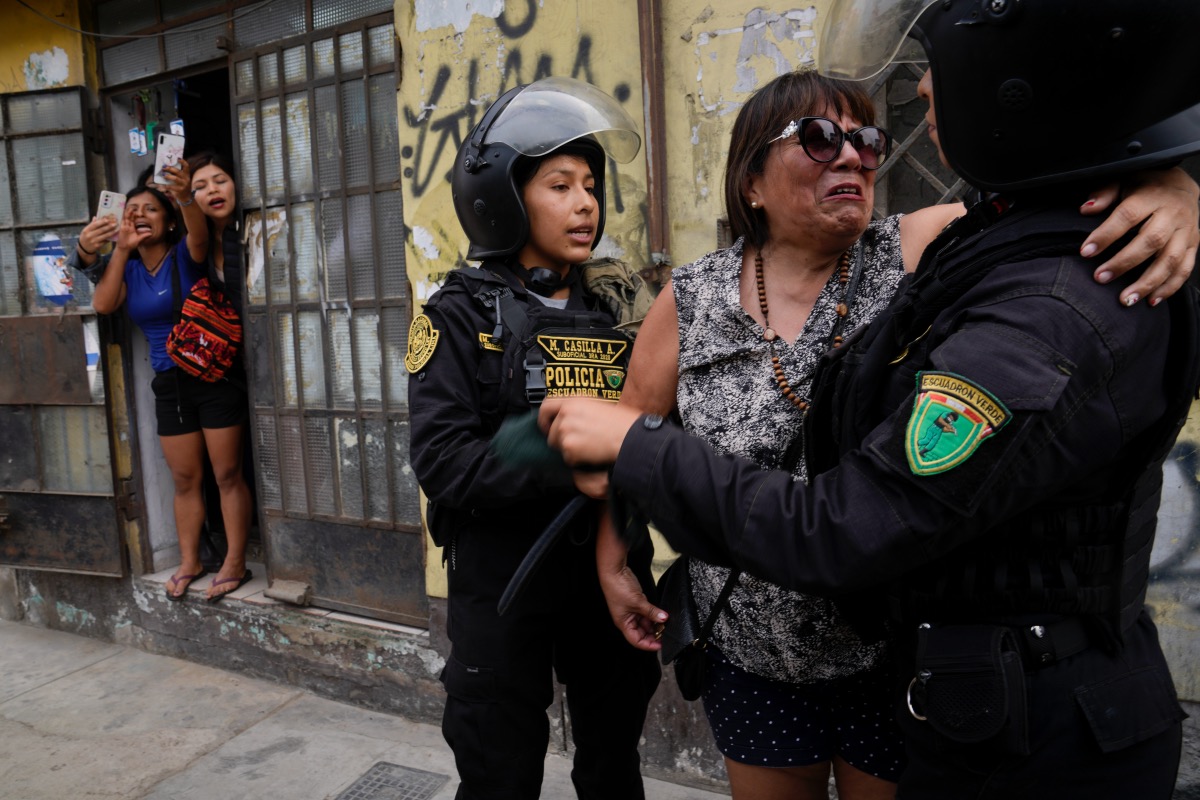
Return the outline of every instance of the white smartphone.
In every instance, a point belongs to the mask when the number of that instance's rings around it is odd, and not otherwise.
[[[97,218],[106,217],[113,217],[119,225],[122,219],[127,197],[120,193],[103,190],[100,195],[96,214]],[[115,231],[110,238],[114,240],[118,237]]]
[[[164,185],[170,182],[163,171],[166,166],[177,166],[183,158],[185,140],[183,136],[164,132],[157,133],[155,170],[153,178],[154,183]]]

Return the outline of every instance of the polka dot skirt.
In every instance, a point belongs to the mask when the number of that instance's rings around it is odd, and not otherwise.
[[[811,684],[780,683],[754,675],[730,663],[717,648],[710,645],[706,650],[709,661],[702,701],[719,750],[727,757],[742,764],[772,767],[805,766],[831,760],[835,753],[857,769],[888,781],[897,781],[904,764],[904,749],[895,719],[895,702],[887,672],[879,670],[861,673],[846,678]]]

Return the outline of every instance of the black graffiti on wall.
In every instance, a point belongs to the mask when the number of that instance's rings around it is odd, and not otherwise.
[[[1180,439],[1175,445],[1164,466],[1164,503],[1174,510],[1183,512],[1182,518],[1174,517],[1164,520],[1161,514],[1151,559],[1151,583],[1200,577],[1200,561],[1196,558],[1200,551],[1200,483],[1195,479],[1200,472],[1200,444]],[[1182,493],[1183,496],[1170,497],[1170,493]]]
[[[554,75],[566,75],[599,86],[594,77],[591,37],[582,34],[576,42],[575,51],[569,71],[556,70],[553,56],[543,52],[531,56],[532,66],[527,65],[523,48],[514,45],[507,53],[498,87],[480,85],[480,59],[472,59],[461,64],[441,65],[435,75],[424,112],[406,105],[403,111],[406,125],[417,132],[416,144],[403,149],[404,175],[409,182],[414,197],[423,197],[435,183],[449,180],[449,167],[463,141],[487,108],[488,103],[510,88]],[[501,33],[513,38],[525,35],[533,26],[537,10],[533,0],[529,0],[526,17],[515,22],[507,18],[496,20]],[[607,191],[618,214],[624,210],[620,177],[616,162],[609,158]],[[447,88],[455,77],[456,70],[465,70],[468,101],[460,106],[446,101]],[[624,105],[629,102],[631,93],[629,84],[622,82],[613,87],[600,87]]]

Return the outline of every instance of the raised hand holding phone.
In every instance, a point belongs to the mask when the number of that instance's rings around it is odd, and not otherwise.
[[[123,216],[126,202],[126,196],[120,193],[104,190],[100,195],[97,208],[96,219],[98,221],[110,218],[114,221],[111,234],[107,238],[112,241],[116,240],[119,223]]]
[[[153,182],[160,185],[166,185],[171,183],[170,177],[164,171],[166,167],[178,167],[183,160],[185,141],[184,136],[163,132],[157,133],[155,170],[153,177]]]

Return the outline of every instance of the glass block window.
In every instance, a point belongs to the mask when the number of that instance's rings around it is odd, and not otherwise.
[[[332,39],[325,39],[314,42],[312,47],[315,73],[318,78],[329,77],[335,73],[334,60],[335,51]]]
[[[0,316],[14,316],[89,312],[93,288],[81,273],[65,268],[66,257],[74,247],[80,229],[91,219],[92,203],[87,172],[85,143],[82,128],[84,103],[81,89],[0,95],[0,116],[4,121],[0,138]]]
[[[11,191],[0,191],[0,228],[9,228],[13,225],[12,202]],[[0,139],[0,187],[10,187],[10,181],[8,151],[8,142]]]
[[[395,40],[394,26],[388,25],[371,28],[368,32],[370,55],[370,62],[372,66],[391,63],[395,56]]]
[[[108,84],[118,84],[157,74],[163,70],[158,40],[153,38],[135,40],[127,43],[104,49],[101,57],[104,81]]]
[[[347,25],[337,13],[362,14],[358,4],[313,4],[313,14],[332,13],[331,31],[233,56],[241,188],[246,213],[248,314],[262,318],[269,375],[252,375],[256,422],[266,510],[276,514],[419,530],[418,494],[408,461],[407,376],[402,367],[411,303],[404,262],[396,93],[396,44],[391,21],[377,18]]]
[[[22,291],[21,287],[19,261],[17,256],[14,232],[0,230],[0,316],[20,316],[22,308]]]
[[[306,47],[295,47],[283,51],[284,77],[285,83],[289,86],[299,82],[304,82],[308,78],[307,67]]]
[[[0,436],[14,456],[19,450],[20,480],[3,487],[10,491],[78,495],[113,495],[113,478],[105,404],[105,385],[100,368],[100,329],[91,307],[94,288],[82,273],[66,267],[66,256],[73,250],[80,230],[90,219],[94,203],[86,168],[83,89],[73,89],[0,95],[0,261],[0,330],[0,346],[25,374],[42,374],[47,363],[45,384],[6,400],[4,429]]]
[[[218,38],[225,33],[225,20],[219,16],[186,25],[165,35],[163,39],[168,69],[175,69],[225,57],[225,53],[218,47]]]
[[[80,129],[82,110],[77,97],[72,93],[45,95],[40,93],[13,97],[8,104],[8,120],[7,129],[10,134],[45,132],[76,129]]]
[[[235,88],[236,94],[240,96],[253,92],[255,88],[254,69],[254,61],[248,59],[236,62],[235,67]]]
[[[282,64],[258,65],[272,71],[257,78],[293,85],[310,79],[309,54],[314,56],[312,71],[319,77],[333,75],[338,64],[343,72],[391,63],[395,59],[394,26],[389,20],[380,25],[380,18],[391,13],[394,0],[274,0],[250,3],[245,0],[95,0],[98,32],[109,37],[97,40],[103,84],[116,85],[199,64],[224,60],[228,57],[218,42],[231,34],[236,49],[248,51],[318,31],[333,31],[348,38],[344,41],[328,38],[283,51]],[[235,90],[239,96],[255,90],[254,61],[250,58],[235,64]],[[373,19],[370,29],[353,23],[357,20]]]
[[[275,2],[265,5],[254,11],[237,17],[234,21],[234,37],[238,48],[249,48],[304,33],[306,29],[305,8],[304,0],[275,0]]]
[[[60,222],[90,219],[88,191],[83,139],[77,132],[16,139],[11,140],[12,168],[12,180],[16,190],[16,222],[24,225],[41,221]]]
[[[315,30],[337,26],[356,19],[391,11],[393,6],[392,0],[313,0],[313,25]]]

